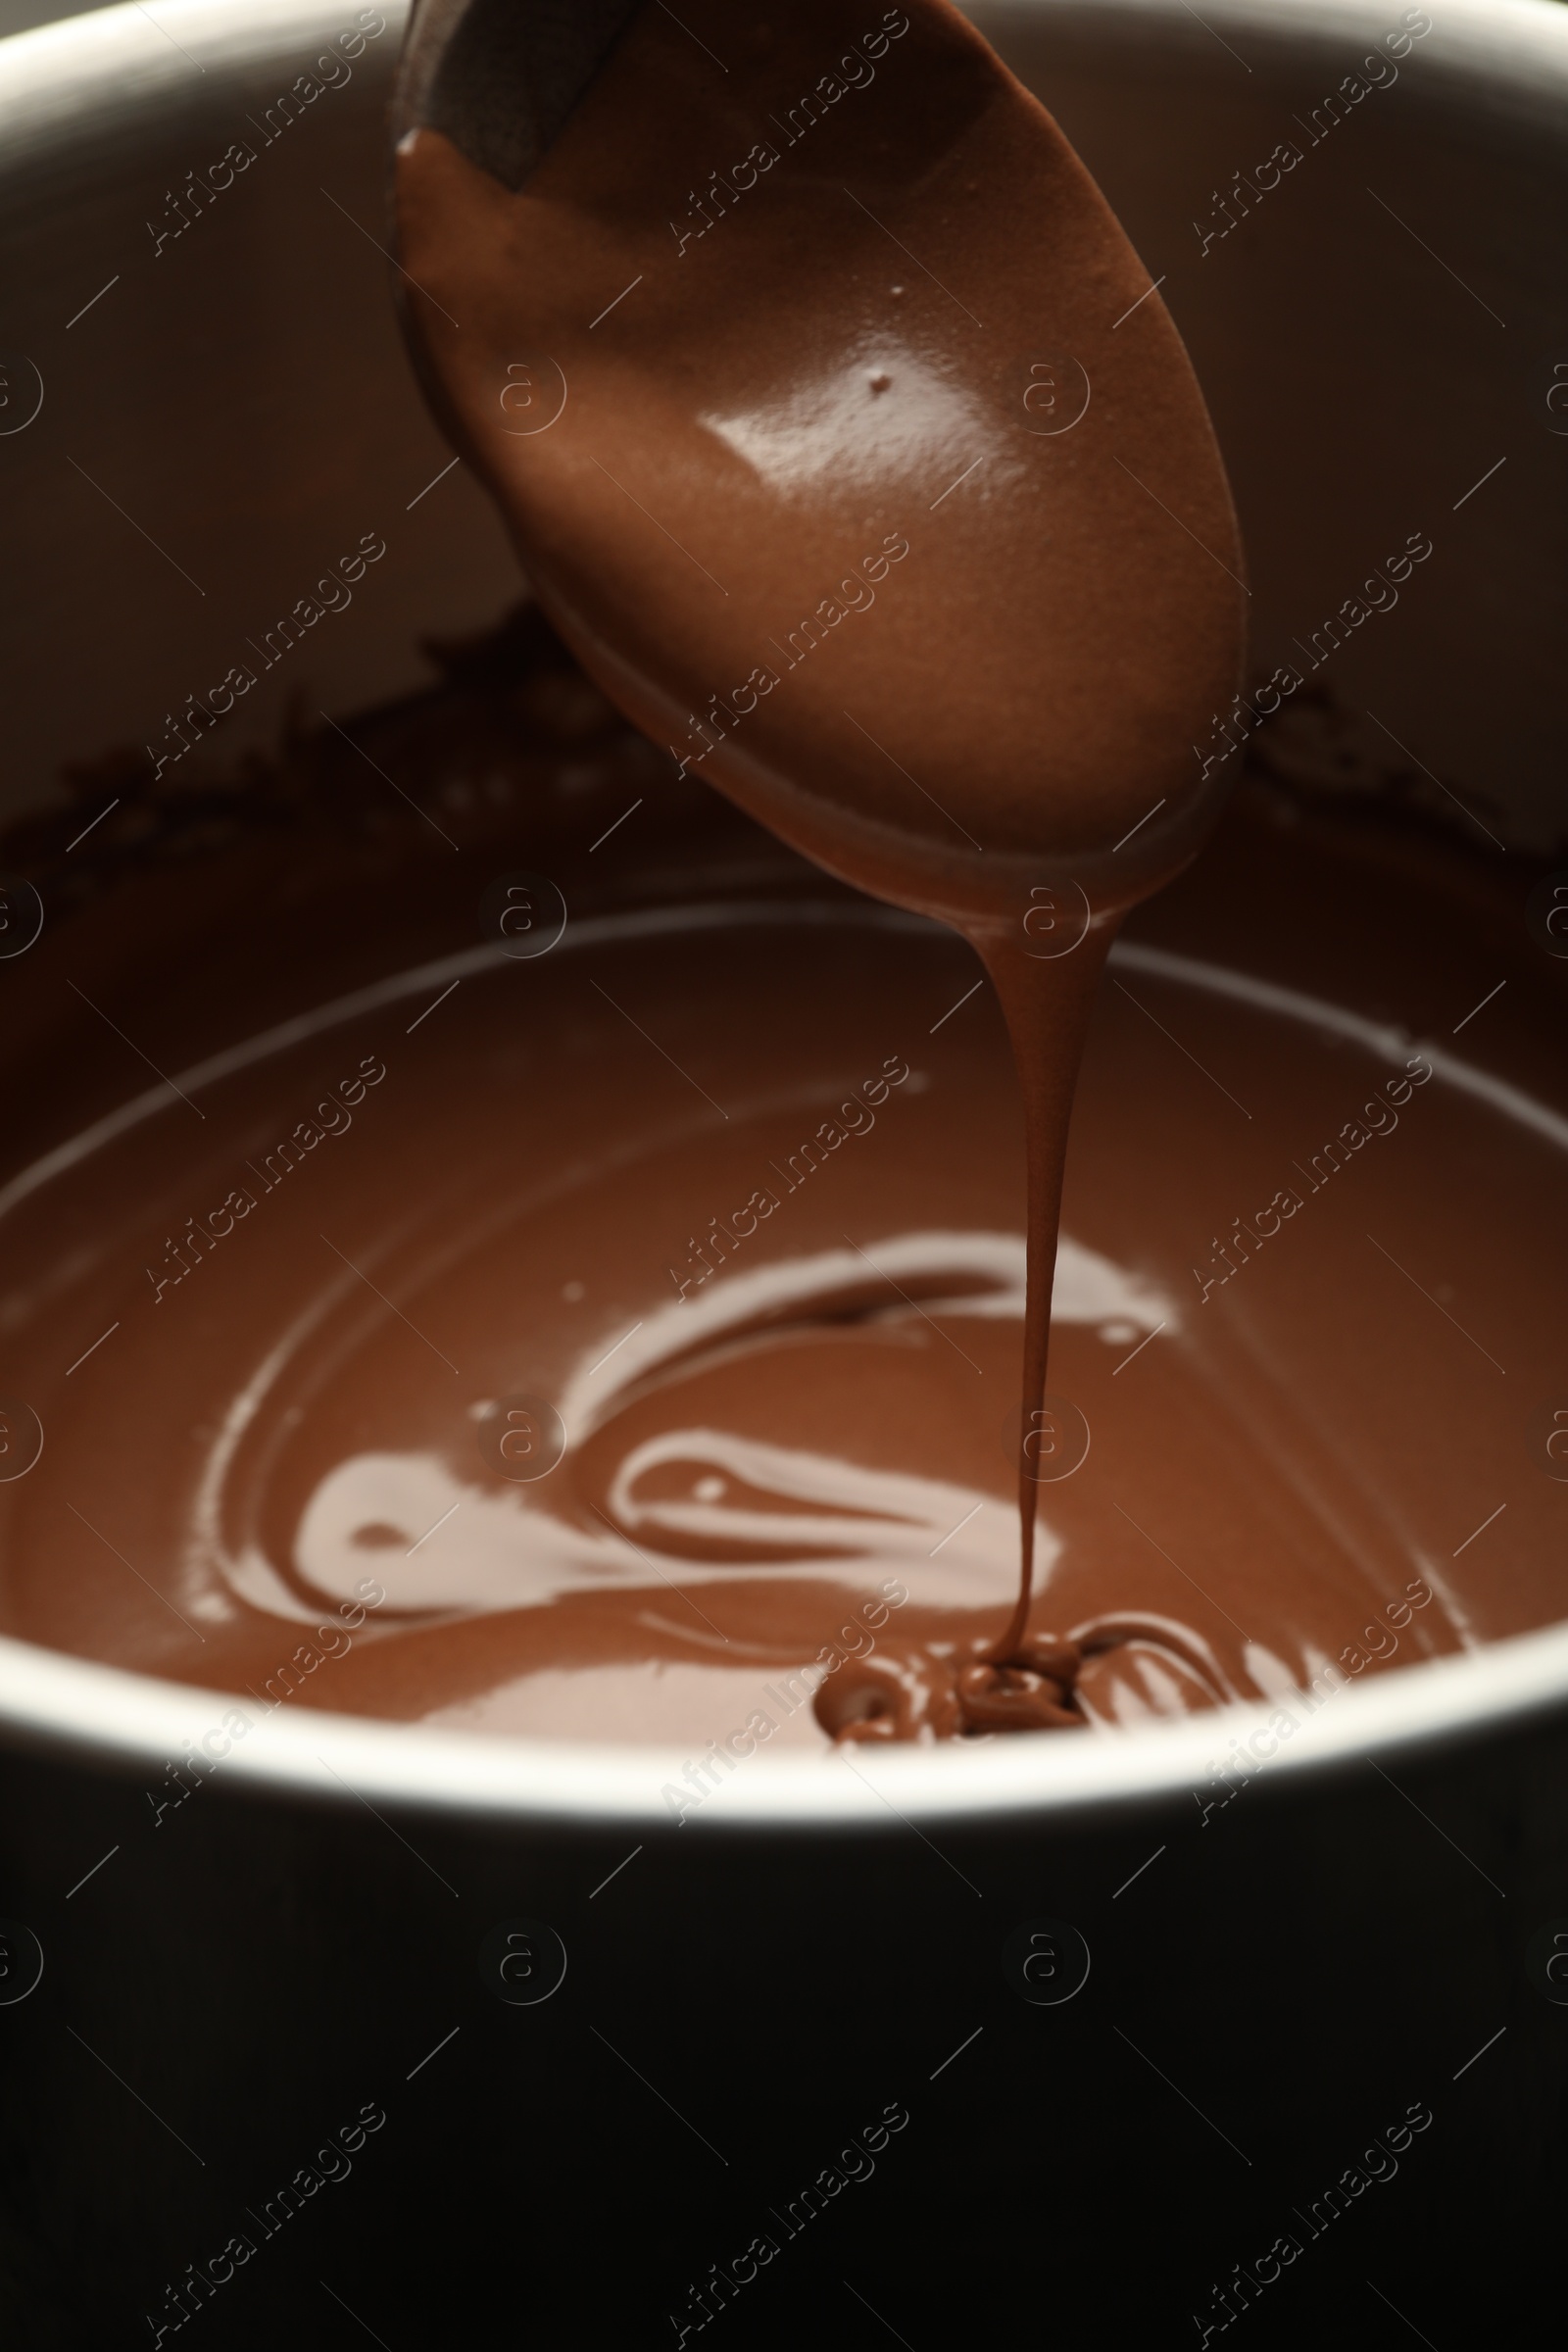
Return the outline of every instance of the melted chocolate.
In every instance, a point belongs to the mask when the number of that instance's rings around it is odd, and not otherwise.
[[[1554,1306],[1540,1282],[1560,1217],[1560,970],[1533,953],[1509,899],[1417,833],[1304,815],[1296,799],[1250,797],[1177,886],[1134,916],[1094,1010],[1074,1119],[1054,1302],[1053,1380],[1087,1416],[1088,1457],[1040,1489],[1040,1625],[1004,1673],[990,1666],[1017,1579],[1010,1498],[1024,1333],[1025,1137],[1004,1020],[953,935],[834,892],[712,801],[600,838],[649,779],[579,679],[531,648],[521,667],[353,724],[352,733],[463,845],[453,858],[411,811],[356,800],[363,761],[314,738],[236,808],[233,845],[125,871],[148,812],[108,819],[99,895],[12,966],[14,1116],[29,1163],[1,1197],[3,1386],[43,1423],[42,1457],[0,1490],[6,1630],[86,1655],[233,1692],[245,1712],[285,1702],[555,1738],[680,1740],[693,1760],[687,1804],[755,1747],[999,1728],[1018,1715],[1102,1727],[1358,1675],[1545,1623],[1563,1614],[1562,1489],[1530,1454],[1530,1413],[1555,1377]],[[514,859],[519,825],[573,908],[560,945],[533,961],[466,946],[486,882]],[[174,1079],[124,1107],[132,1054],[65,985],[74,978]],[[526,1397],[562,1414],[565,1452],[532,1480],[534,1428],[509,1417]],[[1446,1033],[1503,975],[1508,987],[1457,1041]],[[62,1123],[61,1067],[89,1125]],[[649,854],[675,831],[681,847],[661,881]],[[1475,1210],[1505,1180],[1507,1218]]]

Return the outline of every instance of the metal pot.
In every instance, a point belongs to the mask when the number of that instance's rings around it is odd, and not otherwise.
[[[228,1701],[0,1641],[4,1799],[0,2294],[27,2346],[167,2340],[189,2325],[238,2343],[457,2342],[505,2325],[532,2343],[681,2341],[714,2324],[757,2343],[1079,2327],[1200,2341],[1244,2322],[1286,2342],[1449,2340],[1540,2283],[1563,2185],[1565,1822],[1568,1628],[1356,1683],[1271,1752],[1246,1711],[1103,1741],[1032,1740],[844,1760],[753,1759],[678,1828],[662,1793],[683,1756],[480,1740],[282,1709],[168,1808],[168,1768],[220,1723]],[[0,45],[7,361],[0,460],[9,476],[15,612],[4,814],[47,798],[62,762],[144,741],[229,662],[240,614],[294,598],[342,534],[380,529],[392,561],[317,662],[323,705],[346,712],[416,680],[416,638],[489,621],[515,590],[498,528],[426,421],[396,340],[382,258],[382,122],[398,23],[304,0],[112,9]],[[1445,0],[1436,17],[1342,0],[1039,0],[977,13],[1066,127],[1162,281],[1214,408],[1252,559],[1260,665],[1341,596],[1391,529],[1443,536],[1420,625],[1346,648],[1349,698],[1388,709],[1529,848],[1561,834],[1561,568],[1549,490],[1561,468],[1568,342],[1555,252],[1568,126],[1568,17],[1542,0]],[[1399,74],[1324,113],[1325,97],[1402,25]],[[275,736],[283,710],[264,680],[225,747]],[[1376,746],[1327,747],[1375,788]],[[1301,150],[1287,178],[1257,172],[1284,138]]]

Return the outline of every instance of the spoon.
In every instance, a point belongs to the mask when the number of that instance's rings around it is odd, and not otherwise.
[[[1019,1601],[997,1660],[1017,1656],[1028,1620],[1040,1460],[1062,1433],[1044,1399],[1050,1297],[1070,1101],[1100,967],[1122,914],[1188,862],[1216,815],[1228,775],[1202,749],[1238,685],[1248,589],[1226,476],[1196,377],[1157,288],[1063,133],[948,0],[768,0],[739,12],[714,0],[521,9],[497,0],[420,0],[399,80],[395,202],[405,327],[435,414],[498,504],[544,608],[591,675],[646,734],[825,867],[873,894],[955,924],[981,953],[1008,1021],[1025,1094],[1030,1264],[1019,1470],[1023,1555]]]

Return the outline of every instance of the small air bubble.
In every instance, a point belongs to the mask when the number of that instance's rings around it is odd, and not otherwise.
[[[698,1481],[694,1490],[696,1499],[708,1503],[718,1502],[726,1492],[725,1482],[721,1477],[710,1475]]]
[[[1139,1327],[1131,1322],[1111,1319],[1099,1326],[1099,1336],[1108,1346],[1123,1347],[1134,1341],[1138,1336]]]

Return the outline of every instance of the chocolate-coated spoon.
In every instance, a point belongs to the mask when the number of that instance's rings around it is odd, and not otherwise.
[[[947,0],[871,13],[836,0],[562,10],[433,0],[416,12],[398,103],[397,227],[408,331],[436,412],[501,507],[543,605],[591,674],[644,730],[825,866],[884,898],[947,918],[970,936],[993,974],[1014,1040],[1027,1105],[1030,1268],[1024,1374],[1023,1569],[1018,1609],[998,1657],[1014,1654],[1028,1619],[1039,1451],[1059,1434],[1043,1407],[1051,1285],[1068,1110],[1097,973],[1119,915],[1192,857],[1215,811],[1220,783],[1197,751],[1237,685],[1247,590],[1225,474],[1188,357],[1143,265],[1059,129]]]

